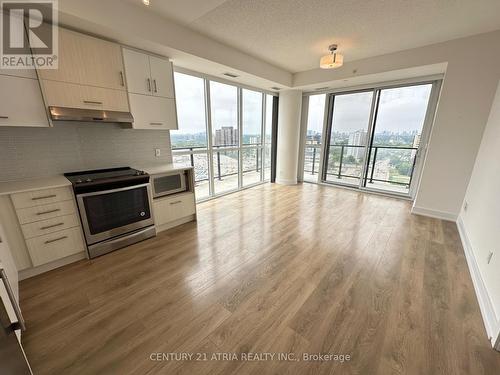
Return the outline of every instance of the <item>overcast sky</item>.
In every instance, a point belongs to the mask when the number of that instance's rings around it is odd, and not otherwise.
[[[206,127],[205,120],[204,86],[203,79],[175,72],[176,99],[178,112],[179,130],[172,133],[175,134],[188,134],[205,132]],[[216,82],[210,82],[211,114],[213,132],[223,126],[230,126],[237,127],[237,87]],[[243,124],[244,134],[256,135],[261,133],[262,109],[262,93],[244,89],[242,90],[243,110]]]
[[[397,132],[421,130],[426,111],[432,85],[421,85],[408,87],[382,90],[378,115],[376,132],[390,131]],[[333,129],[340,132],[352,132],[358,130],[367,130],[373,92],[363,92],[353,94],[337,95],[335,100]],[[322,133],[325,99],[325,94],[311,96],[309,101],[308,124],[308,130],[313,130]]]
[[[376,132],[389,131],[421,131],[431,90],[431,84],[382,90],[378,115]],[[180,129],[172,134],[188,134],[206,132],[205,121],[204,85],[203,79],[175,72],[176,97]],[[335,99],[334,120],[334,130],[342,132],[349,132],[367,129],[372,99],[372,91],[351,94],[337,95]],[[237,90],[235,86],[227,85],[216,82],[210,82],[212,123],[214,131],[223,126],[237,126]],[[244,134],[260,134],[262,111],[261,93],[243,89],[243,122]],[[325,94],[310,96],[308,116],[308,129],[322,133],[325,99]],[[268,97],[268,107],[272,102]],[[269,116],[271,111],[266,112]]]

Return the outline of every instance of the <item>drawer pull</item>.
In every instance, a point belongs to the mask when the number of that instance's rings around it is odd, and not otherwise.
[[[57,212],[62,210],[58,208],[56,209],[55,209],[47,211],[39,212],[35,214],[37,215],[41,215]]]
[[[67,236],[63,236],[61,237],[50,240],[45,241],[45,244],[47,244],[51,243],[65,239],[69,238]]]
[[[62,222],[60,223],[59,223],[51,225],[45,226],[40,228],[40,230],[44,230],[56,227],[63,225],[65,224]]]
[[[151,82],[150,78],[148,78],[146,79],[147,87],[148,92],[151,92]]]
[[[83,103],[88,104],[102,105],[103,103],[104,102],[98,101],[93,101],[87,100],[83,100]]]
[[[34,201],[44,199],[53,198],[57,196],[56,194],[54,194],[50,195],[37,197],[30,198]]]
[[[10,117],[8,116],[1,115],[0,118],[1,119],[7,119]]]
[[[123,88],[125,86],[124,77],[123,71],[120,71],[120,83]]]
[[[170,206],[171,205],[182,203],[183,202],[179,200],[179,201],[170,202]]]
[[[153,79],[154,94],[155,93],[159,92],[158,91],[157,88],[156,79]]]
[[[161,126],[164,124],[161,122],[150,122],[150,125],[157,126]]]

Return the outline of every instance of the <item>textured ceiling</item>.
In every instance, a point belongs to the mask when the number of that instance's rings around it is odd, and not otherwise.
[[[152,0],[150,10],[185,25],[226,44],[291,72],[296,72],[317,68],[321,56],[326,53],[329,44],[338,43],[346,61],[350,61],[431,44],[476,34],[500,29],[500,0],[227,0]]]

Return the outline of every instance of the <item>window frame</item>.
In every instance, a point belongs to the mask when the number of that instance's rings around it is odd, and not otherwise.
[[[354,189],[361,191],[377,193],[390,196],[394,196],[407,199],[414,199],[420,179],[427,150],[440,92],[442,86],[443,74],[424,77],[419,78],[352,87],[326,90],[319,90],[315,92],[307,92],[303,93],[301,125],[300,156],[298,171],[298,179],[305,182],[331,186],[331,185]],[[372,111],[377,104],[375,99],[380,95],[378,93],[385,89],[424,85],[426,84],[432,84],[432,88],[422,130],[421,147],[418,153],[411,185],[408,194],[401,194],[397,192],[366,187],[361,186],[362,176],[359,186],[340,185],[334,182],[326,181],[323,177],[327,161],[328,154],[327,150],[330,140],[331,123],[332,119],[330,115],[333,109],[334,101],[335,96],[346,94],[370,91],[374,91],[374,99],[372,105]],[[318,180],[315,182],[303,180],[305,155],[307,124],[307,118],[309,106],[309,97],[315,95],[326,94],[325,109],[323,123],[322,141],[320,156],[320,166],[321,170],[318,174]],[[373,127],[373,119],[370,118],[369,134],[371,134]],[[369,152],[369,146],[366,152]]]
[[[270,124],[267,124],[266,113],[267,95],[278,96],[276,93],[240,84],[227,80],[211,76],[181,68],[174,68],[174,75],[177,73],[188,75],[203,79],[204,85],[205,122],[207,138],[207,144],[206,148],[201,147],[198,149],[180,148],[178,149],[172,148],[172,157],[199,154],[206,154],[208,162],[209,196],[198,199],[197,197],[197,202],[201,202],[268,182],[265,178],[265,148],[267,144],[265,139],[267,126],[272,129],[272,118]],[[239,143],[237,146],[214,146],[212,119],[212,107],[211,103],[212,99],[210,83],[215,82],[236,87],[237,91],[237,123]],[[261,95],[261,132],[260,136],[261,142],[257,145],[244,145],[242,141],[243,137],[243,91],[244,89],[256,92]],[[214,157],[218,151],[238,151],[238,187],[217,193],[215,189],[215,168]],[[259,182],[244,185],[243,173],[243,152],[246,150],[254,150],[261,155],[258,167],[260,170]]]

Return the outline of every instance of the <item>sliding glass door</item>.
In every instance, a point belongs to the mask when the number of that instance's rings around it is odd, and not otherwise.
[[[326,162],[326,167],[324,171],[324,180],[330,182],[334,182],[339,184],[359,186],[363,173],[370,121],[371,110],[374,92],[368,91],[331,96],[333,111],[331,114],[331,124],[327,133],[329,141],[327,146],[325,162]]]
[[[326,137],[328,141],[325,145],[321,181],[324,182],[401,195],[411,196],[414,183],[419,172],[419,158],[429,130],[424,126],[429,123],[435,104],[436,92],[439,86],[437,82],[403,86],[382,88],[327,95],[328,115],[326,123]],[[306,142],[305,155],[310,146]]]
[[[432,84],[404,87],[380,90],[376,115],[373,128],[366,172],[366,177],[364,181],[364,187],[396,192],[405,194],[409,193],[416,162],[432,88]]]

